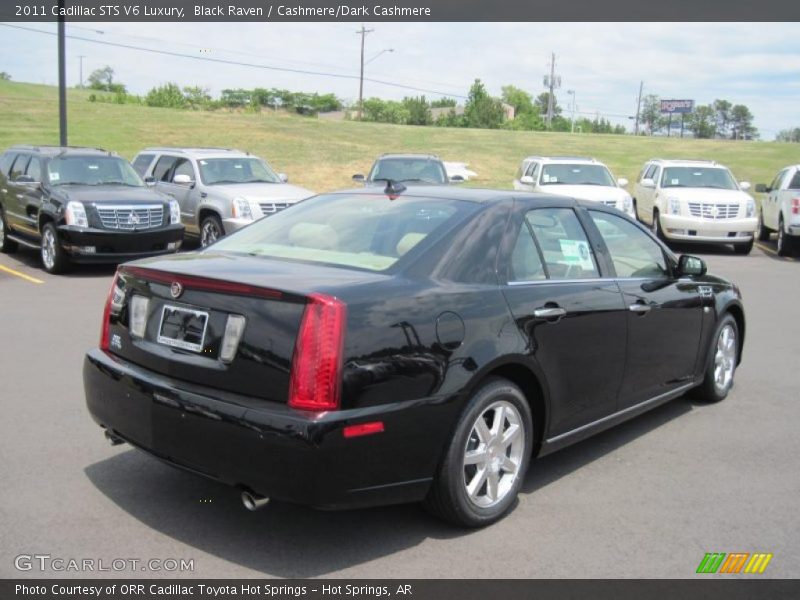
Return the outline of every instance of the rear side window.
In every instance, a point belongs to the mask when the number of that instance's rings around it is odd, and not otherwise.
[[[574,211],[568,208],[543,208],[529,211],[526,216],[526,221],[530,227],[541,250],[549,279],[579,279],[600,277],[593,251],[584,231]]]
[[[8,176],[10,168],[16,158],[16,154],[11,153],[7,152],[0,156],[0,175]]]
[[[518,282],[526,282],[546,279],[547,276],[539,250],[536,244],[527,221],[522,224],[511,258],[511,271],[509,275],[509,281]]]
[[[154,155],[152,154],[139,154],[134,160],[132,164],[135,170],[140,176],[144,177],[146,173],[147,169],[150,165],[153,159]]]
[[[800,170],[797,170],[794,175],[789,184],[788,189],[795,190],[800,190]]]
[[[165,182],[169,181],[169,175],[170,171],[177,160],[177,157],[164,155],[159,158],[153,171],[153,176],[155,180]]]
[[[29,160],[29,155],[20,154],[18,155],[11,168],[9,179],[13,181],[20,176],[24,174],[27,164]]]
[[[658,244],[634,224],[618,216],[598,211],[589,212],[607,247],[615,269],[617,277],[626,278],[665,278],[669,275],[663,251]]]

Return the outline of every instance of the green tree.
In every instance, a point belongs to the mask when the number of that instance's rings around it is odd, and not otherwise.
[[[776,141],[788,142],[795,143],[800,143],[800,127],[795,127],[793,128],[785,129],[780,131],[776,136]]]
[[[729,133],[729,128],[731,123],[732,113],[732,105],[730,101],[717,99],[712,104],[716,114],[716,134],[722,137],[728,137]]]
[[[432,100],[430,104],[431,108],[445,108],[450,107],[454,108],[457,106],[457,102],[455,99],[447,97],[443,97],[436,100]]]
[[[661,129],[665,122],[661,119],[660,104],[660,98],[654,94],[648,94],[642,98],[639,116],[639,122],[645,125],[647,130],[651,135]]]
[[[110,66],[106,65],[105,67],[95,70],[89,75],[88,79],[91,89],[112,92],[112,93],[123,94],[127,93],[124,85],[114,81],[115,72]]]
[[[1,72],[0,73],[0,80],[5,81],[10,81],[11,79],[11,75],[8,73],[4,71],[3,71]]]
[[[419,97],[407,97],[403,99],[402,104],[404,108],[408,111],[408,117],[407,124],[412,125],[430,125],[433,121],[429,104],[424,95]]]
[[[490,96],[480,79],[476,79],[470,89],[464,115],[468,127],[494,129],[498,128],[502,125],[505,114],[501,102],[497,99]]]
[[[530,114],[535,112],[532,95],[520,88],[510,85],[506,85],[501,88],[502,93],[501,97],[503,102],[513,107],[515,111],[515,117],[522,115]]]
[[[716,111],[712,105],[705,105],[696,107],[694,112],[687,116],[686,123],[689,130],[693,133],[696,138],[707,139],[715,137],[716,131]]]
[[[189,108],[198,109],[207,107],[211,99],[208,89],[198,86],[185,86],[183,89],[183,94]]]
[[[754,118],[750,110],[747,106],[739,104],[732,106],[730,113],[731,129],[731,137],[734,139],[742,139],[746,140],[758,138],[758,130],[753,125]]]
[[[550,92],[544,92],[539,94],[534,102],[535,107],[538,109],[540,114],[544,117],[546,117],[548,111],[548,107]],[[554,93],[553,98],[553,116],[555,117],[560,116],[562,112],[562,108],[558,105],[557,98]]]
[[[187,99],[179,86],[175,83],[168,83],[151,89],[145,97],[145,103],[149,106],[155,107],[176,108],[185,108],[187,105]]]

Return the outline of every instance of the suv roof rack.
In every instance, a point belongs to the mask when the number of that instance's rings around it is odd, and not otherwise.
[[[717,161],[709,159],[690,159],[676,158],[672,159],[656,158],[652,158],[647,162],[677,162],[690,163],[707,164],[718,165]]]
[[[85,146],[78,146],[70,145],[64,146],[48,144],[40,144],[36,145],[26,144],[18,144],[10,147],[10,149],[19,150],[40,151],[45,150],[62,151],[61,153],[71,150],[94,150],[100,152],[107,152],[111,155],[111,151],[99,147]]]
[[[244,152],[235,148],[213,147],[148,147],[142,150],[144,152],[161,151],[165,151],[181,153],[204,152],[234,152],[246,154],[250,152]]]

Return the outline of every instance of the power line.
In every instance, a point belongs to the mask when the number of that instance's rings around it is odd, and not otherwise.
[[[341,74],[258,64],[204,56],[198,56],[165,50],[161,50],[102,40],[98,40],[74,35],[66,35],[67,38],[108,46],[163,55],[228,65],[299,74],[343,79],[358,80],[358,75]],[[370,78],[363,78],[368,82],[395,88],[452,97],[466,98],[468,96],[412,86]],[[0,23],[0,26],[55,36],[57,33],[6,23]]]

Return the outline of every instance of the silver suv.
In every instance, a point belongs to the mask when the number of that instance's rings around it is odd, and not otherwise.
[[[289,184],[286,174],[276,173],[262,158],[234,149],[210,148],[147,148],[134,157],[133,166],[146,182],[175,199],[180,206],[181,218],[187,233],[199,236],[203,248],[226,234],[233,232],[265,216],[275,213],[312,195],[307,189]]]

